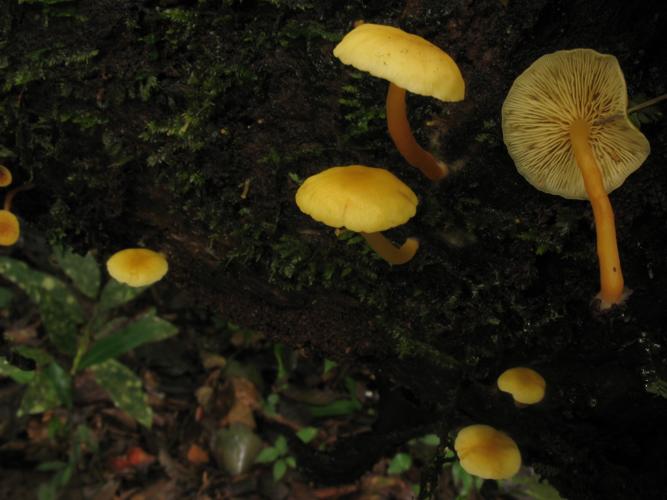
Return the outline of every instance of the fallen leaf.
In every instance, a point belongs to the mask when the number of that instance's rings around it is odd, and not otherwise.
[[[193,443],[188,450],[187,454],[187,458],[189,462],[195,465],[201,465],[209,462],[210,458],[207,452],[197,444]]]
[[[147,453],[140,447],[135,446],[130,449],[127,453],[126,457],[129,464],[135,467],[145,467],[155,462],[155,456],[151,455]]]

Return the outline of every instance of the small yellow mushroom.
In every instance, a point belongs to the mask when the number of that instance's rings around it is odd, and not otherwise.
[[[4,165],[0,165],[0,187],[5,187],[9,186],[12,182],[13,179],[11,171],[5,166]]]
[[[522,367],[515,367],[505,371],[497,378],[497,386],[502,391],[511,394],[515,402],[518,406],[536,404],[543,400],[545,393],[546,383],[543,377],[533,369]]]
[[[118,252],[109,258],[106,264],[108,272],[114,279],[131,287],[140,287],[150,285],[162,279],[168,270],[168,264],[164,255],[155,251],[143,248],[130,248]]]
[[[300,210],[318,221],[335,228],[343,227],[361,234],[375,252],[388,262],[395,265],[406,263],[412,259],[420,245],[416,238],[408,238],[401,247],[396,247],[380,232],[405,223],[415,214],[418,199],[411,189],[387,170],[359,165],[333,167],[308,178],[297,191],[295,201]]]
[[[13,245],[17,242],[20,235],[20,229],[17,217],[12,212],[2,209],[4,210],[0,210],[0,245],[5,246],[9,246]]]
[[[520,470],[522,460],[520,452],[514,440],[506,434],[486,425],[477,424],[468,426],[460,430],[455,440],[454,447],[463,469],[470,474],[486,479],[493,479],[497,480],[511,478]]]

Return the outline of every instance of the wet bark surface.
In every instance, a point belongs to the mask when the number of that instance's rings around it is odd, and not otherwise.
[[[469,423],[485,423],[507,431],[518,443],[525,461],[568,498],[657,498],[664,489],[667,400],[647,390],[666,377],[665,348],[667,269],[664,246],[667,215],[667,124],[653,113],[641,127],[653,149],[646,163],[611,195],[626,283],[634,291],[626,304],[601,315],[591,303],[598,279],[590,205],[538,192],[518,174],[502,142],[500,107],[514,79],[537,57],[555,50],[588,47],[618,57],[634,102],[664,93],[667,73],[667,14],[662,2],[578,1],[371,1],[274,1],[125,2],[5,3],[0,9],[2,92],[0,127],[1,160],[15,171],[17,182],[33,182],[34,190],[16,196],[15,209],[26,225],[23,245],[13,251],[36,259],[42,235],[106,255],[124,246],[148,245],[169,255],[171,284],[229,320],[316,355],[365,364],[377,374],[383,408],[372,433],[343,442],[325,456],[305,447],[300,452],[316,483],[349,481],[398,444],[429,429],[447,433]],[[450,53],[466,80],[466,100],[451,104],[409,94],[408,108],[417,139],[454,168],[451,177],[434,186],[405,164],[391,144],[382,113],[387,83],[342,65],[332,55],[332,48],[357,20],[390,24],[422,36]],[[422,242],[416,258],[405,266],[389,267],[352,235],[339,236],[299,212],[292,200],[299,181],[330,166],[356,163],[386,167],[407,182],[421,199],[416,218],[386,235],[399,243],[414,235]],[[494,388],[497,374],[514,365],[531,365],[548,380],[547,399],[535,408],[518,409]]]

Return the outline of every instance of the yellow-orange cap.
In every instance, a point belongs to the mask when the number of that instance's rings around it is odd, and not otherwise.
[[[506,434],[487,425],[476,424],[468,426],[460,430],[455,440],[454,447],[463,469],[470,474],[486,479],[507,479],[515,475],[520,469],[522,460],[520,452],[514,440]]]
[[[300,210],[318,221],[335,228],[344,227],[354,232],[374,233],[401,225],[415,215],[418,199],[414,192],[394,175],[385,169],[357,165],[333,167],[308,178],[297,191],[295,200]]]
[[[369,23],[364,23],[350,31],[334,49],[334,56],[338,58],[345,64],[351,65],[358,69],[387,80],[413,93],[437,98],[444,101],[461,101],[465,95],[465,83],[458,67],[452,58],[437,46],[418,36],[394,27]]]
[[[162,279],[168,270],[168,264],[166,259],[163,254],[144,248],[130,248],[118,252],[111,256],[106,263],[109,274],[115,279],[132,287],[140,287],[150,285]]]
[[[10,211],[2,209],[0,212],[0,245],[5,246],[10,246],[16,243],[20,235],[20,226],[17,217]]]
[[[544,397],[546,387],[546,383],[543,377],[533,369],[524,367],[515,367],[505,371],[497,378],[497,385],[500,390],[511,394],[516,402],[527,405],[539,403]]]
[[[0,187],[5,187],[9,186],[12,182],[13,179],[11,171],[5,166],[4,165],[0,165]]]

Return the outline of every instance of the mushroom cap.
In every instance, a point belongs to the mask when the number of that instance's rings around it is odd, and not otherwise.
[[[9,186],[12,182],[13,179],[11,171],[5,166],[4,165],[0,165],[0,187],[5,187]]]
[[[296,203],[300,210],[318,221],[335,228],[344,227],[352,231],[370,233],[381,231],[403,224],[415,215],[418,199],[414,192],[394,175],[385,169],[357,165],[333,167],[310,177],[301,185],[296,194]]]
[[[20,226],[17,217],[10,211],[2,209],[0,212],[0,245],[5,246],[10,246],[16,243],[20,235]]]
[[[507,479],[515,475],[520,469],[522,460],[520,452],[514,440],[506,434],[486,425],[477,424],[465,427],[459,431],[455,440],[454,447],[463,469],[470,474],[486,479]]]
[[[345,64],[351,65],[360,70],[368,72],[374,76],[383,78],[413,93],[437,98],[444,101],[461,101],[465,94],[465,84],[458,66],[450,56],[438,47],[422,38],[391,26],[364,23],[350,31],[334,49],[333,54]]]
[[[527,405],[539,403],[544,398],[546,383],[543,377],[533,369],[524,367],[515,367],[505,371],[497,378],[497,385],[500,390],[511,394],[516,402]]]
[[[140,287],[150,285],[162,279],[168,270],[168,264],[166,259],[163,254],[144,248],[130,248],[118,252],[111,256],[106,263],[108,272],[115,280],[133,287]]]
[[[576,163],[568,130],[575,119],[584,119],[591,125],[589,141],[601,172],[605,190],[609,193],[621,185],[627,177],[641,165],[650,152],[650,146],[646,138],[627,118],[627,92],[624,77],[617,59],[611,55],[601,54],[591,49],[572,49],[545,55],[538,59],[515,80],[502,107],[502,126],[504,141],[518,171],[536,188],[545,192],[575,199],[588,199],[581,173]]]

